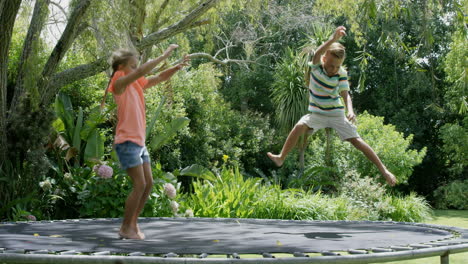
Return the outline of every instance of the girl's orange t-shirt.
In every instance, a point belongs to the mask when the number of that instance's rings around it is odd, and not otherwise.
[[[146,122],[145,102],[143,92],[144,88],[148,81],[144,76],[140,78],[126,87],[125,91],[119,95],[114,94],[114,84],[116,80],[126,75],[123,71],[116,71],[113,76],[109,85],[108,90],[113,93],[117,106],[117,116],[118,120],[114,142],[114,144],[120,144],[128,140],[141,146],[145,146]]]

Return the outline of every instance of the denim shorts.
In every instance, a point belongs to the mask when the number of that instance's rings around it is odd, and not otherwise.
[[[141,146],[137,144],[130,141],[126,141],[115,145],[115,149],[121,165],[121,168],[125,170],[131,168],[141,165],[145,162],[150,163],[149,153],[146,146]]]

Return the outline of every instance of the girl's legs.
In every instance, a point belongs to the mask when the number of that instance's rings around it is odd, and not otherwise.
[[[143,166],[144,178],[146,184],[143,193],[141,197],[137,208],[133,216],[132,222],[137,223],[138,217],[141,213],[147,201],[152,190],[153,184],[153,179],[152,174],[151,167],[150,163],[146,162],[144,162],[142,166]],[[141,232],[137,224],[136,224],[139,234],[144,240],[145,236],[145,235]]]
[[[296,124],[294,128],[292,129],[285,142],[282,149],[280,154],[276,155],[269,152],[267,154],[270,159],[279,167],[283,164],[286,157],[296,144],[300,136],[305,135],[310,129],[307,125],[300,123],[302,124]]]
[[[147,185],[146,182],[143,165],[140,165],[126,170],[131,179],[133,184],[133,187],[126,201],[125,206],[124,218],[122,224],[119,234],[122,238],[137,239],[145,239],[141,234],[139,234],[135,216],[139,213],[138,209]]]
[[[347,139],[351,144],[359,150],[363,152],[366,157],[373,163],[375,164],[381,173],[385,178],[387,182],[390,186],[394,186],[396,182],[396,179],[394,175],[389,171],[388,170],[374,151],[363,139],[359,137],[360,138],[355,138]]]

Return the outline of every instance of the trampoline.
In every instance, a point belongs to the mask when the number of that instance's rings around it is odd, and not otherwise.
[[[215,263],[262,263],[266,262],[285,263],[370,263],[436,256],[441,256],[441,263],[448,263],[448,255],[468,251],[468,230],[454,227],[440,226],[412,223],[381,221],[307,221],[217,218],[139,218],[139,225],[146,236],[146,240],[120,240],[117,235],[122,219],[86,219],[28,222],[0,223],[0,263],[198,263],[204,262]]]

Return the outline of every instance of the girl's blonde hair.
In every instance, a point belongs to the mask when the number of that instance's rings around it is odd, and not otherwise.
[[[333,42],[328,49],[328,51],[332,54],[337,58],[340,59],[344,59],[346,56],[345,47],[341,44],[337,42]]]
[[[101,109],[103,109],[107,94],[110,83],[115,73],[118,69],[120,65],[124,64],[124,65],[133,57],[138,57],[138,53],[137,52],[126,49],[119,49],[115,51],[114,51],[109,59],[109,64],[111,65],[112,71],[109,81],[106,88],[105,93],[101,102]]]

